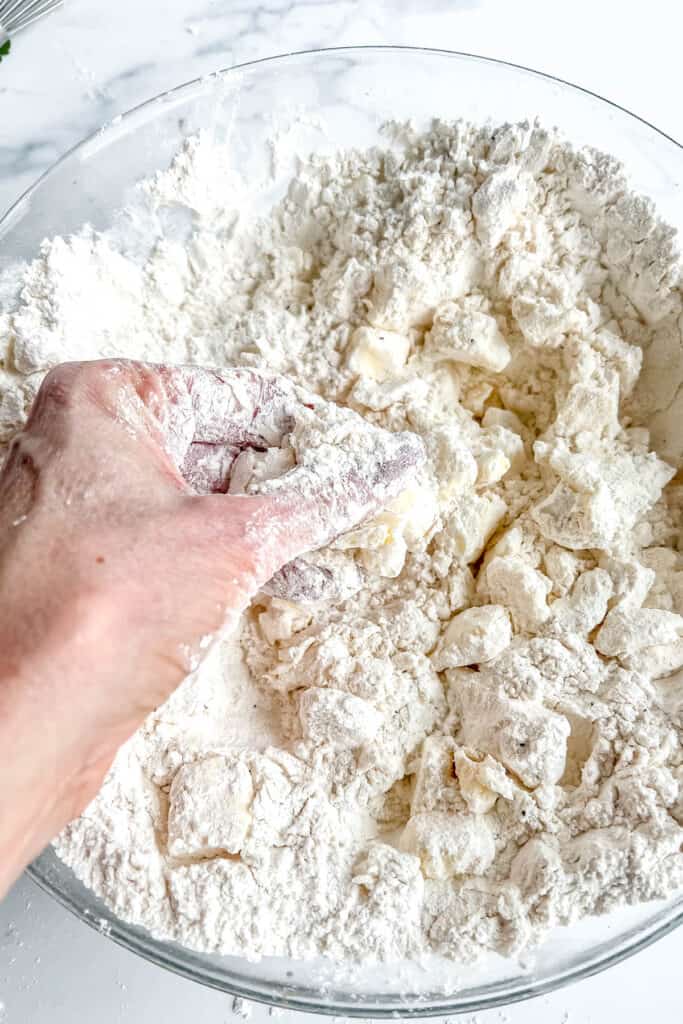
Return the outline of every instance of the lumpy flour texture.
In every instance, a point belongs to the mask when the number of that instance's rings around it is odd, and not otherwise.
[[[670,894],[683,884],[683,559],[681,548],[683,377],[681,269],[673,237],[646,200],[631,192],[617,162],[594,151],[577,151],[535,125],[483,127],[438,123],[425,133],[389,127],[385,147],[305,161],[282,202],[259,222],[238,216],[241,192],[222,149],[204,138],[189,142],[171,168],[143,187],[151,217],[187,206],[195,216],[190,239],[168,238],[143,255],[91,231],[45,243],[37,259],[12,277],[22,290],[1,315],[0,431],[5,444],[17,430],[45,369],[59,360],[117,355],[159,361],[271,368],[390,431],[413,431],[424,440],[429,461],[413,485],[378,516],[309,558],[311,573],[331,586],[298,595],[274,585],[255,601],[235,637],[227,638],[121,750],[99,796],[56,842],[59,855],[122,917],[198,949],[235,953],[394,959],[434,952],[465,961],[492,949],[510,955],[536,943],[555,924]],[[285,472],[320,440],[306,430],[265,452],[245,452],[230,486],[248,491]]]

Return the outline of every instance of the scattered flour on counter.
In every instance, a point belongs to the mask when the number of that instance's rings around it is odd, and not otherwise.
[[[258,224],[239,219],[240,193],[222,150],[203,138],[188,143],[171,168],[144,187],[152,213],[188,206],[196,218],[190,239],[165,238],[143,258],[86,229],[74,238],[49,240],[21,277],[21,295],[0,312],[0,443],[14,435],[46,369],[58,360],[116,356],[183,363],[269,368],[390,431],[412,431],[423,439],[429,460],[414,484],[377,515],[308,559],[313,577],[334,581],[333,591],[271,587],[257,598],[234,637],[224,640],[121,750],[100,794],[55,843],[60,856],[122,917],[198,949],[250,955],[328,956],[342,960],[416,958],[432,952],[467,961],[491,950],[512,956],[539,942],[550,927],[626,904],[666,896],[683,885],[683,556],[681,552],[683,373],[681,269],[671,229],[659,222],[650,202],[631,192],[617,162],[595,151],[577,151],[536,125],[484,127],[438,123],[424,133],[390,125],[385,147],[305,161],[282,202]],[[303,429],[265,450],[241,456],[235,487],[258,488],[311,455],[321,432]]]
[[[233,1014],[245,1020],[249,1019],[252,1014],[252,1005],[240,997],[234,997],[232,1001],[232,1010]]]

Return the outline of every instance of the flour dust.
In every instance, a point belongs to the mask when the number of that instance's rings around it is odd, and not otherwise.
[[[463,962],[491,951],[518,955],[557,924],[672,893],[683,884],[683,558],[681,551],[683,376],[681,268],[672,230],[660,222],[650,202],[632,193],[617,162],[595,151],[577,150],[535,124],[490,127],[437,123],[425,132],[390,125],[384,146],[305,161],[280,204],[258,223],[239,219],[240,195],[224,152],[203,137],[188,143],[171,168],[144,186],[150,211],[187,207],[195,216],[190,239],[160,241],[142,258],[92,230],[47,242],[21,275],[21,295],[1,313],[0,440],[5,444],[19,428],[44,372],[57,361],[105,356],[274,370],[384,429],[416,433],[425,444],[428,462],[411,487],[374,516],[308,559],[336,588],[297,594],[275,586],[255,599],[236,637],[223,642],[121,750],[100,794],[55,843],[61,858],[123,918],[198,949],[236,954],[393,960],[438,953]],[[245,456],[240,478],[245,489],[301,463],[321,438],[305,429],[267,450]]]

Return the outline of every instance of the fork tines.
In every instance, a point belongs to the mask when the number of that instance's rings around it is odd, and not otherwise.
[[[0,0],[0,40],[4,37],[9,37],[26,28],[34,22],[55,10],[62,5],[63,0]]]

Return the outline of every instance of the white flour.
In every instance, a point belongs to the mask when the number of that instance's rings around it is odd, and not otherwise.
[[[92,232],[49,242],[25,273],[21,301],[0,320],[6,353],[0,379],[0,438],[12,437],[45,369],[57,360],[115,355],[166,361],[270,367],[392,431],[412,430],[423,438],[430,458],[422,476],[384,512],[308,560],[313,585],[293,593],[281,579],[255,602],[237,637],[223,642],[121,751],[100,795],[56,843],[61,857],[122,917],[202,950],[355,959],[414,957],[434,951],[465,960],[492,949],[509,955],[537,942],[552,925],[670,893],[683,884],[683,617],[680,460],[683,455],[683,369],[681,272],[671,235],[646,201],[630,192],[617,164],[597,152],[574,152],[551,134],[525,124],[497,130],[440,124],[424,135],[392,128],[386,151],[350,152],[304,165],[281,205],[259,226],[239,222],[240,192],[219,148],[195,142],[147,190],[152,208],[186,206],[197,212],[191,240],[161,242],[145,260],[120,253]],[[321,436],[315,424],[265,453],[245,455],[233,485],[249,489],[308,457]]]

